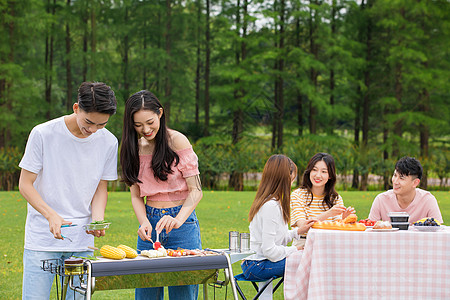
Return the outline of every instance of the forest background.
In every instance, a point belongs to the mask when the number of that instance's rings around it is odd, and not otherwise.
[[[84,81],[102,81],[113,87],[118,100],[118,111],[106,126],[120,141],[124,104],[129,95],[143,89],[151,90],[163,103],[169,127],[181,131],[190,139],[199,158],[203,186],[207,189],[245,190],[255,188],[258,178],[248,175],[260,173],[268,156],[274,153],[285,153],[295,161],[301,174],[312,154],[326,151],[335,157],[341,188],[349,190],[387,189],[396,159],[406,155],[417,157],[425,167],[422,188],[447,189],[450,170],[450,56],[450,2],[445,0],[358,0],[272,0],[146,0],[27,0],[0,0],[0,190],[16,190],[20,171],[18,167],[30,130],[39,123],[71,112],[79,84]],[[123,191],[125,186],[119,180],[109,188]],[[368,179],[377,178],[373,184]]]

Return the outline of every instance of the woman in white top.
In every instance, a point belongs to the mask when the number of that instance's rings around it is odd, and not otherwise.
[[[294,230],[289,230],[288,226],[290,219],[290,191],[291,185],[297,174],[297,168],[290,158],[283,155],[273,155],[268,160],[264,168],[261,181],[254,201],[250,209],[249,215],[250,227],[250,248],[257,253],[248,257],[241,265],[245,277],[249,280],[267,280],[275,276],[283,276],[285,268],[285,258],[290,254],[299,250],[294,246],[287,246],[288,243],[292,241],[294,237],[299,238],[299,235],[307,232],[314,222],[312,219],[306,222]]]

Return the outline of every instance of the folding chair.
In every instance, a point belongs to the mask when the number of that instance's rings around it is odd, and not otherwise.
[[[254,300],[258,299],[265,290],[275,279],[280,278],[276,285],[275,286],[272,291],[272,294],[276,293],[275,292],[283,282],[285,277],[281,277],[275,276],[268,280],[249,280],[244,277],[243,273],[242,273],[235,276],[234,276],[236,288],[240,296],[243,300],[248,300],[245,296],[238,283],[238,281],[244,281],[251,282],[257,293],[256,294],[252,299]],[[260,282],[267,282],[260,288],[259,288],[257,283],[259,283]]]

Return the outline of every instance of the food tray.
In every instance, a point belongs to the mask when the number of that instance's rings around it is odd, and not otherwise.
[[[388,215],[390,218],[391,222],[408,222],[409,218],[409,214],[406,212],[389,212]]]
[[[407,222],[392,222],[391,224],[393,228],[399,228],[401,230],[408,230],[409,226],[409,223]]]
[[[432,232],[434,232],[439,231],[444,229],[443,226],[415,226],[414,224],[413,228],[419,231]]]
[[[83,229],[86,230],[101,230],[108,229],[111,223],[99,223],[97,224],[91,223],[89,224],[83,225]]]

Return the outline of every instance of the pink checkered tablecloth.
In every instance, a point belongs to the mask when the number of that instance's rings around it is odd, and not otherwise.
[[[450,299],[450,227],[445,227],[437,232],[420,232],[414,229],[391,232],[375,232],[368,230],[362,232],[334,230],[313,229],[309,231],[304,251],[299,251],[287,257],[284,285],[285,300],[320,299],[328,300],[335,299],[393,299],[398,300],[405,299]]]

